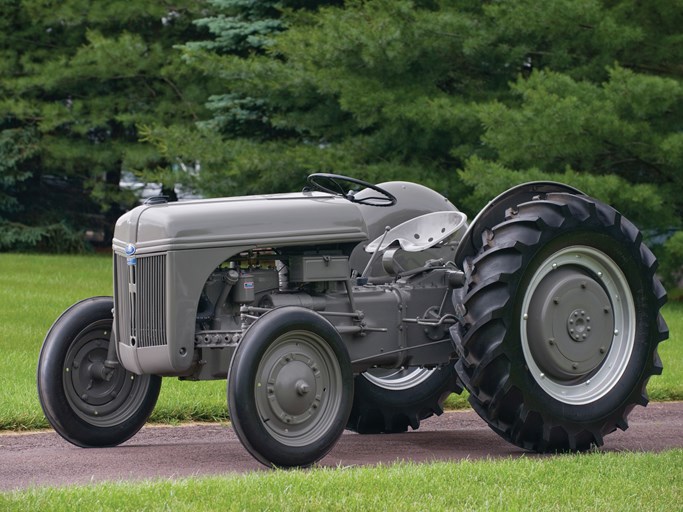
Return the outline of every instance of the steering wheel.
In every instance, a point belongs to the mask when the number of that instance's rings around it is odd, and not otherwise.
[[[307,183],[312,187],[321,191],[341,196],[354,203],[378,207],[389,207],[395,205],[397,201],[396,197],[387,191],[380,187],[358,179],[346,176],[328,173],[314,173],[307,176]],[[381,196],[376,195],[360,198],[355,198],[355,191],[347,191],[342,183],[349,183],[367,188],[379,193]]]

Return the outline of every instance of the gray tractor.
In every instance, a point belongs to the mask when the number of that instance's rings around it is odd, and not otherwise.
[[[525,183],[497,196],[471,221],[443,196],[417,183],[391,182],[375,185],[341,175],[312,174],[304,192],[167,203],[159,197],[123,215],[116,224],[113,245],[113,297],[93,297],[74,304],[57,319],[45,337],[38,364],[38,392],[46,418],[63,438],[80,447],[117,446],[142,428],[155,406],[163,376],[191,380],[227,379],[228,408],[233,427],[247,450],[264,465],[283,467],[309,466],[327,455],[346,427],[361,434],[403,432],[442,410],[443,401],[451,393],[467,389],[471,405],[496,433],[515,445],[539,452],[578,451],[602,445],[605,434],[627,427],[627,416],[635,405],[647,405],[647,379],[663,370],[656,346],[669,335],[659,311],[667,295],[655,275],[656,261],[637,228],[617,211],[571,187],[553,182]]]

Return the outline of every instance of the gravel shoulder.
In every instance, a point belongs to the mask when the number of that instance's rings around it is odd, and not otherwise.
[[[219,424],[194,424],[178,426],[147,426],[129,441],[115,448],[82,449],[69,444],[52,431],[21,434],[0,434],[0,492],[36,486],[62,486],[107,481],[132,481],[205,475],[235,474],[269,470],[254,460],[242,446],[230,426]],[[319,464],[330,467],[368,465],[404,460],[417,462],[509,457],[538,456],[507,443],[498,436],[472,411],[446,413],[424,421],[418,431],[389,435],[360,435],[346,431],[336,446]],[[624,432],[618,431],[606,437],[602,451],[654,452],[683,447],[683,402],[652,403],[645,408],[637,407],[629,417],[629,428]]]

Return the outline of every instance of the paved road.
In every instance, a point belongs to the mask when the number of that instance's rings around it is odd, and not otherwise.
[[[90,449],[77,448],[64,441],[54,432],[0,435],[0,491],[23,488],[30,486],[59,486],[103,481],[128,480],[268,471],[246,452],[230,427],[216,424],[202,424],[185,426],[152,426],[143,428],[133,439],[116,448]],[[321,461],[322,466],[346,466],[393,462],[398,460],[425,461],[509,457],[518,457],[529,453],[505,442],[489,429],[474,412],[448,412],[441,416],[425,420],[419,430],[402,434],[364,436],[346,432],[330,454]],[[654,403],[645,408],[637,407],[629,417],[630,428],[624,432],[618,431],[608,436],[602,451],[660,451],[683,446],[683,402],[663,404]]]

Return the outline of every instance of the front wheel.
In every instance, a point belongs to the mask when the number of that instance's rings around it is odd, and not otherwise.
[[[505,220],[484,233],[485,243],[477,256],[466,262],[468,282],[464,303],[466,310],[463,323],[451,330],[460,356],[456,369],[470,393],[470,403],[495,432],[518,446],[538,451],[583,450],[603,444],[603,437],[618,428],[627,428],[627,416],[634,406],[647,404],[646,384],[651,375],[662,373],[656,345],[669,335],[659,310],[665,301],[665,292],[655,275],[656,261],[634,226],[611,207],[587,197],[556,192],[509,209]]]
[[[101,447],[118,445],[133,436],[145,424],[155,405],[160,391],[161,377],[146,375],[140,376],[127,371],[120,364],[114,368],[107,368],[104,363],[107,356],[113,321],[112,315],[113,301],[111,297],[94,297],[77,303],[64,312],[55,322],[46,336],[39,357],[37,377],[38,394],[45,416],[58,434],[71,443],[83,447]]]
[[[349,355],[339,333],[324,317],[306,308],[289,306],[275,309],[263,315],[247,330],[232,359],[228,377],[228,406],[234,430],[245,447],[256,459],[268,466],[287,467],[303,467],[311,465],[325,456],[341,436],[348,419],[353,397],[353,376]]]

